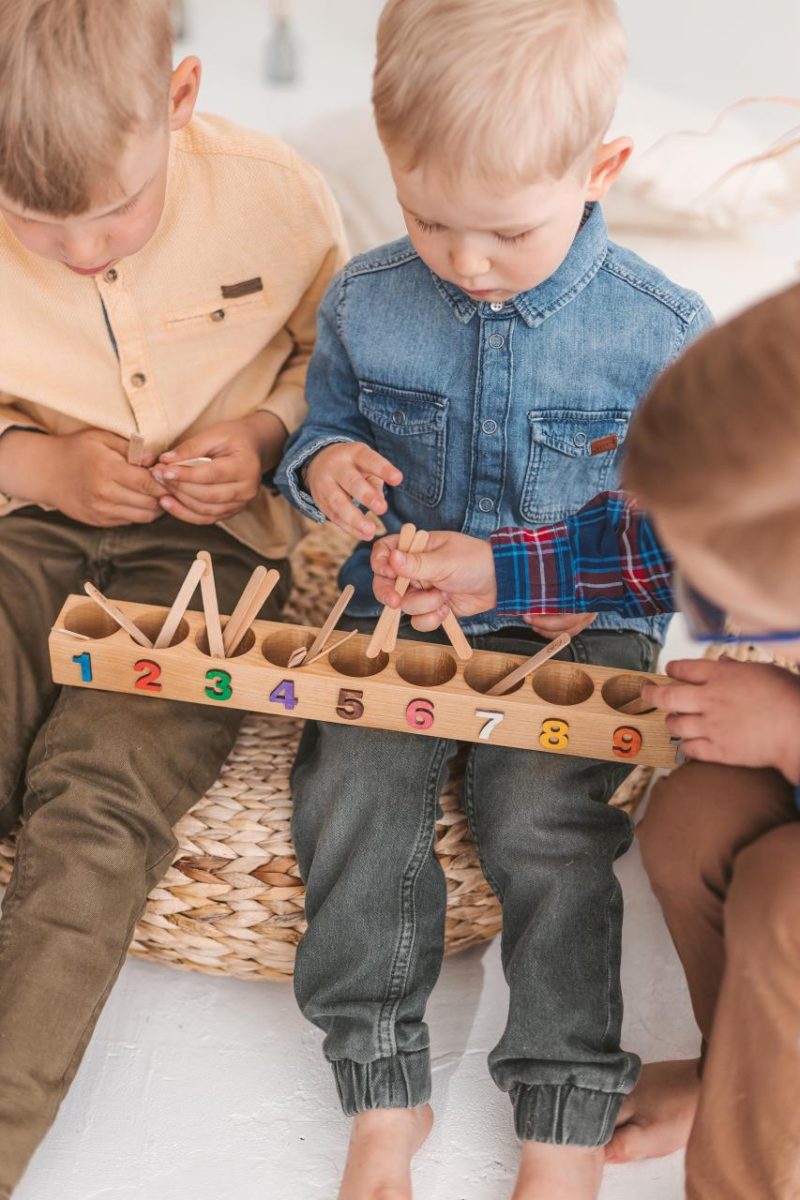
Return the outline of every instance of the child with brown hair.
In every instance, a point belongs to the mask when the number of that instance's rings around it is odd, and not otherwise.
[[[700,1063],[651,1064],[623,1108],[607,1159],[618,1162],[668,1153],[689,1140],[686,1164],[689,1200],[796,1200],[800,1190],[800,678],[783,667],[724,659],[675,661],[667,666],[673,684],[645,689],[645,697],[668,714],[668,726],[692,761],[656,785],[640,831],[644,861],[686,972],[704,1049]],[[451,605],[458,612],[478,611],[490,597],[538,622],[537,613],[615,606],[616,611],[669,610],[677,600],[695,637],[709,642],[758,646],[800,662],[800,288],[796,287],[750,310],[698,342],[659,380],[634,419],[627,443],[623,482],[651,517],[630,509],[621,497],[601,497],[574,518],[549,529],[500,531],[493,546],[444,531],[435,535],[433,553],[409,560],[388,543],[374,552],[377,595],[399,604],[391,583],[397,572],[434,583],[433,595],[415,588],[402,603],[422,628],[432,628]],[[606,563],[606,577],[576,566],[578,544],[587,563]],[[547,605],[542,570],[562,600]],[[673,601],[670,554],[678,567]],[[515,571],[507,570],[511,545]]]
[[[111,596],[169,605],[200,547],[215,555],[221,610],[230,612],[253,569],[267,559],[283,573],[269,611],[275,616],[288,586],[287,556],[298,529],[288,505],[261,484],[305,413],[304,385],[320,296],[345,255],[336,210],[323,181],[284,144],[213,117],[194,117],[201,65],[192,57],[172,69],[169,0],[0,0],[0,629],[6,675],[0,745],[0,829],[22,820],[15,869],[0,921],[0,1196],[9,1196],[58,1109],[122,962],[145,898],[169,864],[176,844],[170,827],[213,783],[236,736],[240,715],[216,708],[140,704],[132,698],[52,685],[46,635],[66,596],[90,579]],[[132,434],[145,443],[141,466],[126,461]],[[191,467],[175,465],[191,457],[211,460]]]

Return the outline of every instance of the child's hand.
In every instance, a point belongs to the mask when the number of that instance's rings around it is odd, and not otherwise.
[[[163,514],[158,500],[167,493],[145,466],[133,466],[127,463],[128,441],[103,430],[87,430],[65,436],[31,435],[32,470],[42,473],[42,498],[67,516],[84,524],[99,527],[113,527],[131,524],[150,524]],[[153,462],[152,456],[144,462]]]
[[[541,636],[550,641],[564,632],[570,631],[573,637],[592,624],[596,617],[597,613],[580,614],[569,613],[565,614],[535,614],[527,615],[522,619]]]
[[[271,413],[261,411],[237,421],[223,422],[203,430],[162,455],[153,470],[154,477],[169,491],[160,502],[165,511],[185,522],[200,525],[214,524],[238,513],[258,495],[263,473],[275,465],[280,456],[287,432],[281,421]],[[177,463],[201,457],[212,458],[211,463],[180,467]]]
[[[376,598],[383,604],[399,607],[412,616],[412,625],[420,631],[430,631],[438,627],[449,611],[462,618],[493,609],[498,601],[493,554],[490,542],[457,533],[444,531],[430,533],[427,550],[421,554],[405,554],[397,550],[398,537],[394,535],[382,539],[373,547],[371,563],[374,574],[373,587]],[[412,586],[401,600],[394,587],[397,577],[411,578]]]
[[[402,473],[383,457],[363,443],[337,443],[321,449],[310,461],[305,469],[306,486],[316,505],[327,518],[347,532],[355,534],[364,540],[370,540],[375,536],[376,526],[353,504],[354,499],[377,516],[383,515],[388,508],[383,492],[383,485],[397,486],[403,481]]]
[[[642,693],[643,698],[668,714],[667,725],[671,735],[681,738],[683,752],[692,759],[758,768],[775,767],[796,785],[800,780],[800,679],[784,669],[769,665],[742,663],[724,657],[720,660],[680,660],[668,664],[667,673],[676,683],[662,686],[646,685]]]

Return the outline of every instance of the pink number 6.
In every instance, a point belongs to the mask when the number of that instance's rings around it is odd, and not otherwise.
[[[408,704],[406,711],[406,721],[412,729],[429,730],[434,724],[434,707],[432,701],[425,699],[415,699]]]

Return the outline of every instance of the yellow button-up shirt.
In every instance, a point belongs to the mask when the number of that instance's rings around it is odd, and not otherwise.
[[[292,433],[305,416],[304,382],[315,335],[317,307],[329,280],[346,259],[345,244],[337,208],[321,176],[282,142],[215,117],[201,116],[173,136],[165,208],[156,234],[142,250],[96,278],[83,278],[22,248],[0,218],[0,435],[12,425],[62,435],[97,427],[124,437],[139,432],[148,451],[159,454],[201,429],[263,409],[275,413]],[[220,524],[236,538],[268,557],[283,557],[295,542],[300,525],[285,501],[264,489],[245,510]],[[28,502],[0,495],[0,517]]]

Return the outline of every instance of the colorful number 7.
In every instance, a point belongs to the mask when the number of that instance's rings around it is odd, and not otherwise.
[[[505,718],[506,713],[497,711],[476,709],[475,715],[486,720],[486,724],[480,729],[479,738],[482,740],[490,740],[493,731]]]

